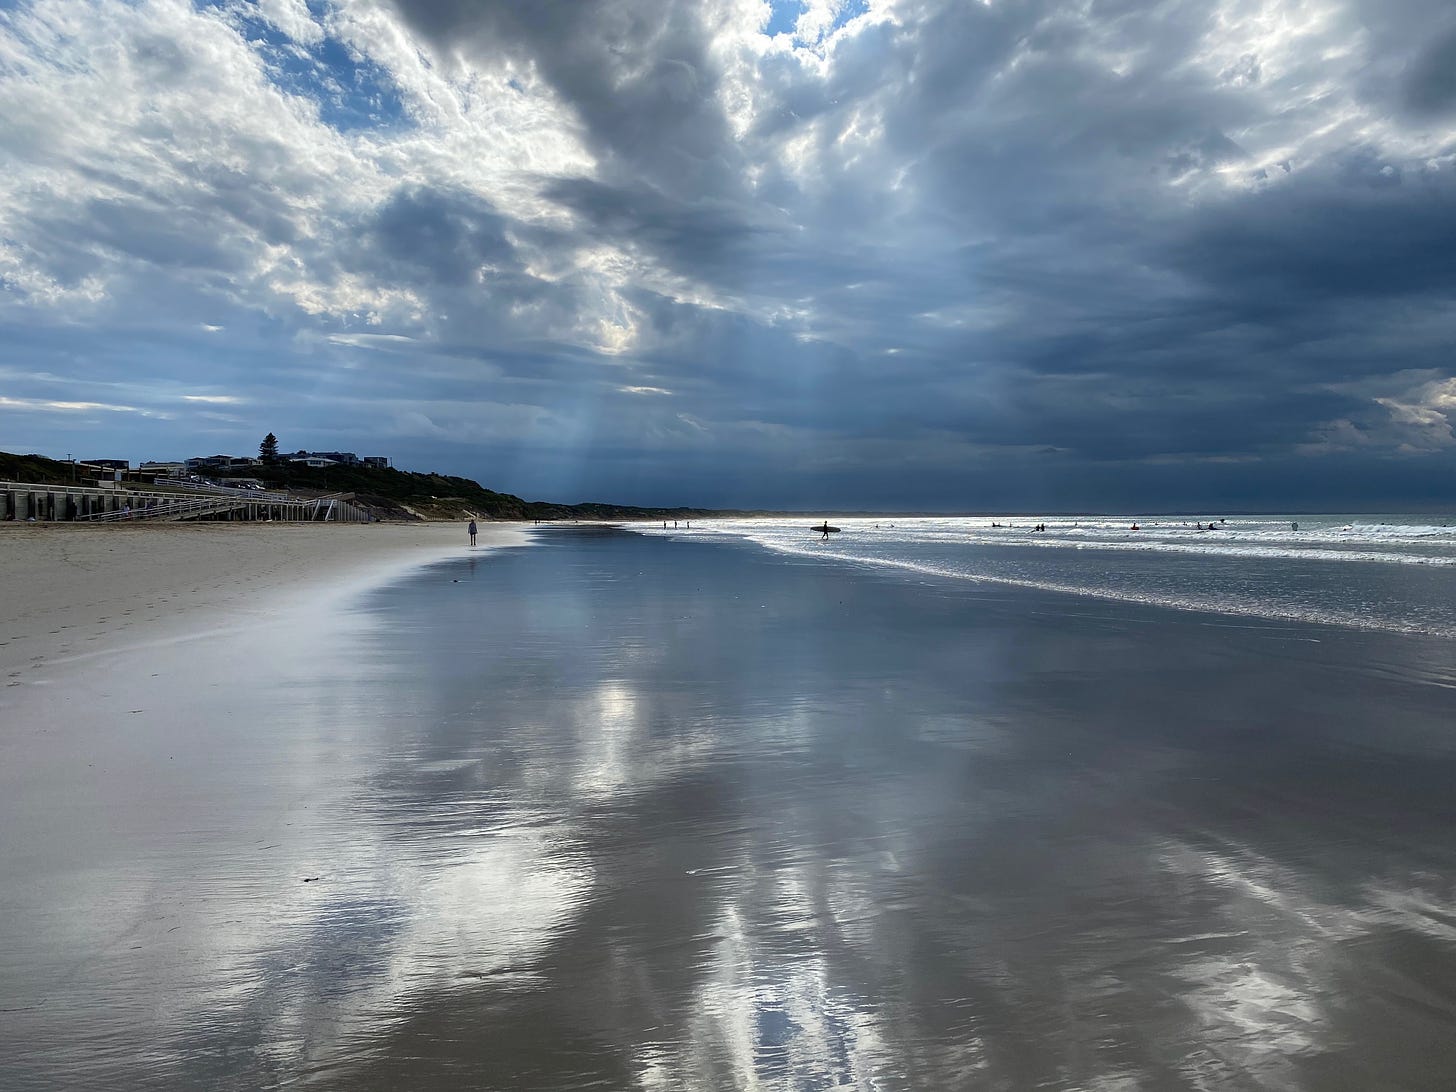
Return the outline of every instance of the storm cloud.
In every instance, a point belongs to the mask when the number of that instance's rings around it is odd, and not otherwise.
[[[1456,22],[1447,4],[1414,0],[963,3],[958,0],[539,0],[362,0],[336,3],[22,0],[0,20],[0,449],[146,458],[253,449],[268,430],[292,447],[378,451],[403,466],[460,473],[532,498],[777,507],[1352,507],[1450,504],[1455,455]]]

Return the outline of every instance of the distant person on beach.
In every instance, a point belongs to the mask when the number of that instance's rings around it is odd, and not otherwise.
[[[469,523],[467,528],[470,540],[470,545],[472,546],[476,545],[476,541],[478,530],[476,522],[472,519]]]

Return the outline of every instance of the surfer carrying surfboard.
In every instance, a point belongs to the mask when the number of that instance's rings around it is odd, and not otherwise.
[[[822,525],[811,527],[811,530],[821,533],[821,540],[827,540],[830,534],[839,532],[840,528],[828,525],[827,519]]]

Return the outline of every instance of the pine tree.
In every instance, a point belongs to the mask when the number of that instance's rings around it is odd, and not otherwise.
[[[270,432],[265,437],[259,447],[260,461],[267,465],[273,465],[279,461],[278,440],[276,436]]]

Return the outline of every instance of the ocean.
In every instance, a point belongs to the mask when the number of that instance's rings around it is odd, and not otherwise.
[[[878,568],[1257,618],[1320,622],[1390,631],[1456,636],[1456,517],[1393,515],[1290,515],[1223,516],[1089,516],[829,517],[840,530],[826,541],[806,529],[822,519],[749,519],[696,522],[695,533],[741,539],[775,552]],[[664,529],[655,523],[640,526],[643,534],[688,533],[688,527]]]
[[[1164,519],[936,518],[829,518],[843,530],[825,543],[802,520],[694,521],[691,527],[540,527],[530,547],[460,556],[366,595],[328,640],[296,650],[288,677],[202,755],[164,821],[112,834],[104,860],[60,888],[73,907],[156,900],[156,935],[124,937],[84,971],[17,955],[5,924],[13,1036],[0,1049],[12,1086],[388,1089],[1432,1089],[1456,1073],[1456,536],[1439,521],[1376,517],[1230,517],[1212,532]]]

